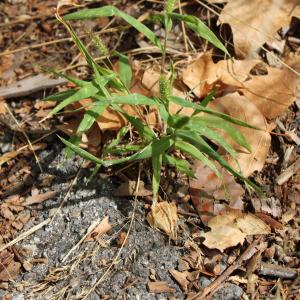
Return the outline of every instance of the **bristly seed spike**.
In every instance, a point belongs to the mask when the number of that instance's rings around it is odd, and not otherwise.
[[[174,9],[175,5],[177,1],[178,0],[166,0],[165,3],[165,9],[166,13],[172,13]]]

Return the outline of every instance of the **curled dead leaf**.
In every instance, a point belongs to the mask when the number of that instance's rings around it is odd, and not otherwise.
[[[188,289],[189,280],[187,278],[189,274],[189,272],[188,271],[180,272],[174,269],[170,269],[172,270],[169,270],[170,274],[173,276],[176,281],[180,286],[183,291],[186,292]]]
[[[88,234],[89,235],[85,238],[84,242],[88,242],[91,241],[96,240],[104,234],[111,230],[112,226],[109,222],[109,218],[107,215],[96,227],[92,232]]]
[[[175,202],[169,203],[165,201],[157,204],[151,208],[151,212],[148,213],[147,218],[148,223],[153,227],[159,229],[163,231],[167,234],[173,239],[177,239],[177,220],[178,222],[177,209]]]

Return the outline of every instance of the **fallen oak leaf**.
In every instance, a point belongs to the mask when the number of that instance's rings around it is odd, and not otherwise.
[[[217,249],[222,252],[226,249],[243,243],[247,235],[265,234],[269,234],[271,231],[270,227],[266,224],[260,219],[254,215],[250,214],[244,214],[237,210],[232,209],[228,209],[228,210],[219,215],[212,218],[208,221],[208,225],[211,229],[211,231],[203,233],[201,236],[205,238],[204,245],[211,249]]]
[[[282,27],[289,25],[292,16],[300,17],[300,6],[298,0],[284,0],[280,1],[274,0],[264,0],[266,1],[256,0],[249,1],[247,0],[230,0],[222,11],[219,19],[222,24],[226,23],[230,25],[233,33],[233,41],[236,54],[238,58],[250,58],[254,57],[262,45],[266,42],[271,42],[275,39],[274,35]]]
[[[233,226],[224,226],[220,227],[217,227],[217,229],[212,229],[212,231],[210,231],[202,235],[205,239],[203,243],[205,246],[211,249],[217,249],[221,251],[222,252],[226,249],[243,243],[247,235],[239,230],[239,229]]]
[[[138,196],[143,197],[150,196],[153,194],[152,190],[147,190],[149,189],[145,188],[145,183],[142,181],[140,181],[140,183],[138,191],[136,193],[136,188],[137,182],[135,181],[130,180],[125,182],[124,182],[115,190],[114,195],[114,196],[123,197],[134,196]]]
[[[284,66],[283,69],[279,69],[272,67],[266,67],[268,75],[260,75],[252,76],[250,80],[246,81],[240,89],[240,90],[263,114],[268,119],[273,119],[279,116],[288,109],[288,108],[296,99],[297,90],[300,84],[300,75]],[[289,60],[289,63],[292,67],[300,64],[300,55],[298,55]]]
[[[244,82],[249,78],[249,72],[261,61],[257,60],[221,60],[215,64],[212,58],[212,52],[210,51],[202,54],[184,70],[182,75],[183,81],[193,92],[197,97],[202,98],[208,95],[209,92],[213,89],[216,84],[220,84],[224,87],[230,86],[231,87],[242,87]],[[218,91],[222,90],[222,87],[218,87]]]

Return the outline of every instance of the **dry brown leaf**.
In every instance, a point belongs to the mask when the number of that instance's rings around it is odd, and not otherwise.
[[[272,228],[281,230],[285,227],[282,224],[270,216],[266,214],[262,213],[256,213],[255,215]]]
[[[147,216],[147,220],[150,225],[155,228],[160,229],[170,236],[174,241],[177,237],[177,220],[178,222],[177,209],[175,202],[169,203],[165,201],[157,204],[151,208],[151,212],[149,212]]]
[[[256,130],[238,126],[237,127],[244,136],[252,148],[252,152],[248,153],[234,143],[232,143],[239,152],[237,156],[239,167],[233,157],[228,157],[228,161],[237,171],[240,167],[242,174],[247,177],[255,171],[260,171],[263,167],[267,156],[271,141],[271,135],[266,131],[269,131],[269,126],[264,117],[254,104],[249,101],[245,96],[242,96],[237,93],[232,93],[222,97],[218,98],[214,101],[210,102],[209,107],[232,116],[251,125],[258,127],[263,130]],[[225,136],[226,140],[230,141],[229,137]]]
[[[236,55],[240,58],[253,58],[261,46],[266,42],[273,42],[275,33],[281,28],[290,24],[291,16],[296,16],[300,19],[300,5],[298,0],[263,0],[265,1],[255,0],[250,1],[246,0],[230,0],[222,11],[220,17],[220,23],[228,23],[231,27],[233,34],[233,39]]]
[[[221,251],[222,252],[226,249],[243,243],[247,235],[237,228],[233,226],[221,226],[223,227],[218,227],[202,235],[205,237],[205,241],[203,243],[205,246],[211,249],[217,249]]]
[[[271,231],[269,226],[262,221],[262,220],[251,214],[242,214],[239,210],[229,209],[227,211],[220,215],[214,217],[208,221],[208,225],[212,230],[201,235],[205,238],[204,245],[212,249],[217,249],[222,252],[226,249],[243,243],[247,235],[264,234],[269,234]]]
[[[0,98],[0,114],[5,114],[6,113],[6,109],[5,104],[6,104],[4,99],[1,97]]]
[[[21,264],[15,261],[14,260],[14,255],[10,252],[6,250],[5,250],[0,253],[0,282],[4,281],[8,281],[13,280],[16,278],[20,271]]]
[[[97,239],[106,233],[110,230],[111,230],[112,226],[109,222],[109,218],[107,215],[96,227],[85,239],[84,242],[87,242],[92,241]]]
[[[252,214],[244,214],[243,217],[238,218],[236,219],[237,225],[240,230],[248,235],[250,235],[267,234],[271,232],[270,227],[264,222],[259,218]]]
[[[3,74],[13,66],[13,56],[11,53],[10,55],[6,55],[1,57],[0,60],[0,77]]]
[[[8,220],[13,221],[15,220],[15,216],[14,215],[10,209],[10,208],[5,202],[3,205],[2,203],[0,210],[1,214],[4,218]]]
[[[151,282],[149,280],[148,285],[148,289],[150,293],[173,293],[177,290],[176,289],[169,286],[167,282],[163,281],[159,281]]]
[[[189,280],[187,278],[189,273],[188,271],[180,272],[174,269],[169,270],[169,271],[176,281],[180,286],[183,291],[186,292],[188,288]]]
[[[244,82],[249,78],[249,73],[254,66],[260,62],[259,60],[222,60],[216,63],[213,62],[212,57],[212,52],[210,51],[204,53],[195,61],[188,66],[183,72],[183,80],[186,85],[190,88],[197,97],[202,98],[206,96],[213,88],[217,83],[228,86],[237,87],[242,87]]]
[[[222,178],[218,177],[211,169],[199,161],[194,161],[193,166],[194,174],[196,175],[197,179],[190,179],[189,184],[191,193],[195,196],[195,192],[201,193],[202,197],[207,198],[221,199],[225,199],[229,201],[233,201],[238,199],[243,196],[245,192],[241,185],[234,180],[234,176],[229,173],[216,162],[214,163],[219,171],[222,175]]]
[[[234,176],[229,173],[216,162],[214,162],[223,177],[219,178],[211,169],[199,161],[194,161],[193,166],[194,173],[197,178],[189,180],[189,190],[192,200],[193,204],[197,211],[203,223],[207,224],[208,220],[213,217],[216,213],[216,206],[215,199],[219,200],[224,199],[229,201],[229,206],[233,208],[238,208],[242,209],[244,207],[236,207],[237,203],[241,202],[241,198],[245,192],[241,185],[236,182]]]
[[[18,262],[12,261],[7,267],[0,272],[0,281],[9,281],[13,280],[18,276],[20,272],[21,264]]]
[[[143,181],[140,181],[138,192],[136,194],[136,187],[137,183],[138,182],[129,180],[130,181],[124,182],[115,190],[114,195],[115,196],[121,197],[134,196],[138,196],[143,197],[150,196],[153,194],[152,190],[146,189],[144,185],[145,185]]]
[[[25,206],[41,203],[44,201],[45,201],[54,197],[55,197],[56,193],[56,191],[48,191],[48,192],[41,194],[39,194],[27,197],[25,200],[22,204]]]
[[[0,158],[0,167],[5,163],[9,161],[17,156],[22,152],[19,151],[10,151],[12,152],[7,152],[3,154]]]
[[[265,213],[270,215],[276,218],[279,218],[282,214],[282,209],[280,200],[274,197],[265,198],[267,197],[262,198],[258,198],[252,197],[251,200],[252,205],[254,208],[256,213]]]
[[[273,119],[279,116],[288,109],[289,106],[296,100],[297,88],[299,88],[300,82],[300,76],[286,67],[282,69],[267,67],[268,74],[266,75],[252,76],[251,80],[246,81],[240,90],[263,114],[267,119]],[[289,61],[291,67],[297,68],[296,63],[300,64],[300,55],[294,57],[293,61]]]
[[[87,133],[83,134],[82,139],[80,146],[85,149],[90,147],[90,146],[94,147],[98,147],[100,145],[101,141],[101,133],[97,125],[93,124],[91,128]],[[68,120],[61,124],[56,126],[57,128],[66,134],[70,136],[71,136],[75,135],[78,127],[80,123],[80,116],[75,119]]]

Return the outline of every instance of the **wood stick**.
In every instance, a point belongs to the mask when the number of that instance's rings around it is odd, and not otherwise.
[[[262,237],[260,236],[252,242],[240,257],[230,266],[215,280],[208,286],[203,290],[198,293],[191,298],[189,299],[192,300],[206,300],[208,295],[211,295],[217,291],[221,286],[226,279],[237,269],[243,265],[243,263],[250,259],[253,255],[259,251],[262,251],[262,249],[267,247],[267,244],[262,242]]]

